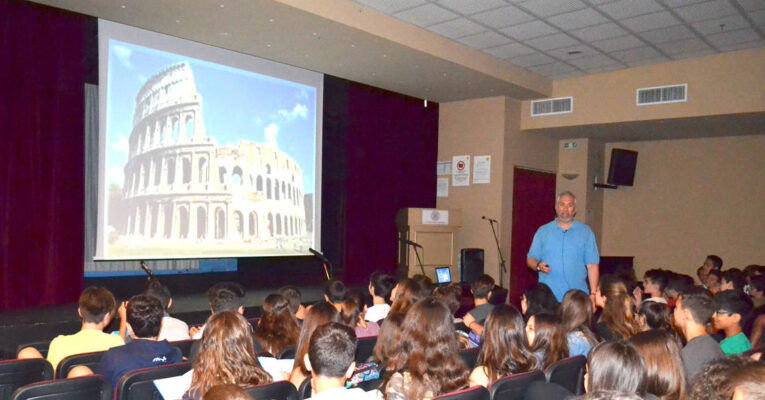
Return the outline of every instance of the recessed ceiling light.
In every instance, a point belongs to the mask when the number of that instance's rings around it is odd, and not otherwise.
[[[274,21],[273,17],[272,19],[271,17],[268,21],[268,22],[273,23]]]
[[[267,44],[267,47],[271,48],[269,47],[273,46],[271,44]]]
[[[313,32],[312,34],[313,36],[317,36],[317,32]]]
[[[180,23],[180,20],[176,19],[175,22],[176,23]]]
[[[121,5],[121,8],[124,9],[126,8],[126,5],[122,4],[124,5]]]
[[[220,4],[220,8],[224,8],[225,6],[225,4]]]
[[[355,48],[355,44],[351,44],[350,47]]]
[[[387,54],[383,54],[383,57],[386,58],[389,56]]]

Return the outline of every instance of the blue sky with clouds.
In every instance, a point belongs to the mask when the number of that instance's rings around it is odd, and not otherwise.
[[[147,79],[172,64],[184,61],[188,62],[193,72],[197,90],[202,98],[203,119],[207,135],[216,139],[219,145],[235,145],[241,140],[263,143],[270,143],[297,161],[303,172],[303,193],[314,193],[316,130],[316,88],[309,86],[184,56],[118,41],[110,40],[109,47],[107,97],[106,156],[107,182],[123,184],[123,170],[128,154],[128,139],[131,131],[136,94]]]

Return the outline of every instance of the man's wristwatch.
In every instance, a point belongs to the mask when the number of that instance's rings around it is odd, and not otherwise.
[[[541,271],[540,266],[541,262],[537,263],[536,267],[536,271],[539,272]]]

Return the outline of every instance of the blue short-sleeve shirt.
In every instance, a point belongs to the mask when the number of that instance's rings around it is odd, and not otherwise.
[[[545,283],[553,291],[558,301],[562,301],[564,294],[571,289],[578,289],[588,293],[586,264],[599,264],[600,259],[594,234],[588,226],[575,220],[570,228],[565,231],[558,225],[557,220],[552,221],[540,227],[534,236],[527,258],[534,258],[540,261],[544,261],[552,270],[548,273],[539,273],[539,283]]]

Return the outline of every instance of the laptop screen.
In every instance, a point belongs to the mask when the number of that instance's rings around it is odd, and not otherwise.
[[[440,268],[436,268],[437,282],[438,284],[451,283],[451,278],[450,269],[447,267],[438,267]]]

